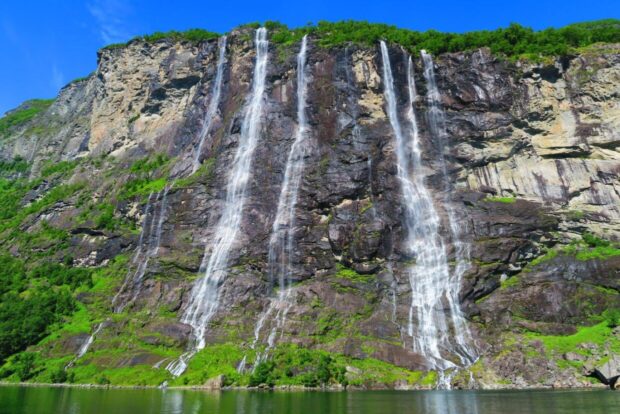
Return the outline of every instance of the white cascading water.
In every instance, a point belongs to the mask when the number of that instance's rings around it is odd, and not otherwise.
[[[407,269],[412,292],[407,334],[411,337],[414,351],[428,358],[435,368],[440,371],[458,367],[443,355],[442,351],[449,353],[453,350],[451,335],[461,335],[450,330],[451,325],[454,329],[463,324],[461,314],[457,307],[455,312],[451,305],[449,315],[444,311],[444,298],[453,296],[459,287],[453,285],[454,280],[451,276],[444,241],[440,234],[440,218],[430,193],[424,183],[417,121],[413,108],[415,93],[411,60],[408,61],[408,92],[409,96],[408,109],[405,116],[409,124],[408,134],[403,128],[400,122],[389,55],[386,44],[382,40],[381,45],[383,68],[384,91],[389,119],[396,139],[397,173],[403,195],[404,219],[403,223],[406,231],[405,249],[416,261]]]
[[[116,313],[122,312],[125,307],[136,299],[139,293],[139,289],[150,259],[158,254],[160,246],[163,224],[165,220],[167,205],[167,197],[170,187],[166,185],[165,189],[158,193],[154,201],[152,191],[149,195],[148,199],[144,212],[144,219],[135,253],[132,259],[132,265],[137,265],[135,272],[129,271],[122,286],[112,300],[113,311]],[[69,368],[88,351],[96,336],[103,327],[104,322],[98,324],[93,332],[80,347],[75,357],[65,368]],[[117,305],[117,302],[121,294],[124,293],[130,283],[132,284],[134,292],[131,299],[127,302]],[[157,202],[163,194],[158,216],[155,211],[149,218],[153,203]],[[147,238],[146,243],[146,252],[144,251],[145,237]]]
[[[199,137],[199,144],[196,150],[193,163],[192,172],[193,174],[199,169],[201,164],[200,159],[203,149],[204,144],[209,133],[214,119],[217,113],[219,106],[221,95],[222,84],[226,61],[226,55],[227,37],[223,36],[219,39],[218,46],[219,50],[218,57],[216,75],[214,82],[211,98],[204,120],[202,128]]]
[[[73,359],[65,366],[65,370],[71,367],[83,356],[84,356],[92,344],[96,336],[100,331],[103,328],[104,322],[98,324],[93,332],[80,347],[77,353]]]
[[[308,148],[308,141],[307,137],[308,127],[306,113],[307,80],[305,64],[306,66],[307,36],[303,36],[300,52],[297,57],[297,115],[298,125],[296,135],[288,156],[275,219],[273,225],[269,245],[269,252],[268,256],[269,274],[273,283],[277,276],[280,288],[280,293],[290,287],[291,283],[290,278],[294,236],[293,232],[295,223],[295,209],[298,199],[298,194]]]
[[[113,299],[112,304],[115,313],[122,312],[125,307],[135,301],[140,292],[140,288],[149,263],[150,259],[157,256],[160,247],[163,224],[166,218],[167,202],[167,196],[171,186],[167,186],[161,190],[153,201],[153,193],[150,194],[145,208],[144,219],[136,251],[132,260],[132,265],[136,266],[135,271],[128,273],[123,284]],[[127,289],[131,289],[133,293],[130,300],[121,304],[117,304],[119,298]],[[160,203],[160,207],[158,211],[152,206],[158,202]],[[153,211],[149,218],[149,213],[152,209]]]
[[[265,358],[269,350],[273,348],[278,331],[282,329],[291,306],[292,287],[291,285],[292,257],[294,250],[295,209],[297,204],[299,190],[309,146],[308,135],[309,128],[306,115],[307,85],[306,55],[307,49],[307,35],[302,38],[300,51],[297,56],[297,129],[294,141],[289,152],[275,218],[273,225],[269,244],[268,261],[270,279],[273,285],[278,282],[279,288],[277,297],[271,298],[269,306],[259,319],[254,332],[254,341],[251,347],[254,349],[260,338],[260,333],[265,321],[275,313],[272,319],[274,323],[267,339],[267,349],[262,353],[258,353],[254,365],[255,366]],[[245,360],[239,367],[239,371],[243,371],[245,367]]]
[[[478,356],[471,333],[459,306],[458,294],[463,274],[469,267],[469,245],[460,239],[463,232],[459,223],[464,222],[456,219],[450,202],[446,202],[445,206],[452,238],[452,244],[454,248],[456,264],[453,271],[451,283],[453,287],[447,297],[451,312],[454,316],[452,321],[454,326],[454,344],[453,351],[460,357],[462,366],[469,366],[477,360]],[[451,189],[449,176],[443,152],[448,136],[446,128],[445,117],[441,105],[441,96],[438,89],[431,55],[422,50],[421,54],[424,65],[424,74],[427,85],[428,118],[431,135],[437,138],[440,149],[438,159],[440,163],[444,182],[444,189],[447,197]]]
[[[131,262],[132,265],[136,265],[141,257],[143,248],[144,241],[144,237],[147,232],[147,228],[150,222],[149,219],[149,215],[151,208],[153,200],[153,191],[149,195],[147,203],[145,207],[144,213],[144,217],[138,242],[134,255]],[[113,298],[112,301],[112,306],[116,313],[117,308],[116,304],[120,296],[125,290],[129,281],[133,278],[129,277],[132,275],[130,268],[121,287]]]
[[[133,279],[133,290],[134,292],[131,299],[125,306],[134,302],[138,297],[144,276],[148,267],[150,259],[157,256],[160,248],[163,224],[166,218],[167,202],[167,196],[171,186],[167,186],[158,194],[158,198],[161,198],[159,213],[157,216],[154,215],[151,222],[151,230],[149,234],[148,248],[146,254],[141,263]]]
[[[257,146],[260,131],[268,58],[268,47],[267,32],[265,28],[258,28],[255,35],[256,55],[252,89],[242,124],[238,147],[231,168],[231,173],[227,183],[225,204],[211,243],[212,248],[206,250],[201,266],[204,276],[197,280],[193,287],[189,302],[180,321],[191,326],[194,340],[192,349],[166,367],[173,375],[177,376],[184,372],[191,357],[198,351],[205,347],[205,333],[210,320],[217,310],[219,301],[219,288],[227,273],[228,257],[240,227],[248,183],[251,177],[251,167],[254,153]]]

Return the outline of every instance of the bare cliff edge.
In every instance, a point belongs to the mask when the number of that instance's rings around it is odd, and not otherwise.
[[[222,373],[222,384],[247,385],[255,371],[237,372],[238,365],[267,345],[268,327],[255,339],[256,326],[272,292],[267,266],[269,240],[287,158],[296,131],[296,54],[300,46],[270,46],[261,127],[241,222],[219,296],[219,306],[209,325],[206,347],[193,357],[185,373],[176,379],[164,368],[187,349],[192,330],[180,321],[207,244],[221,215],[228,176],[237,146],[247,95],[252,86],[255,52],[251,30],[229,34],[219,109],[202,149],[202,167],[192,174],[192,163],[217,74],[218,42],[133,41],[123,48],[99,51],[97,70],[85,79],[67,85],[50,107],[27,123],[11,129],[0,141],[0,157],[7,162],[21,156],[30,169],[10,175],[39,181],[19,202],[25,212],[12,229],[2,224],[2,250],[32,265],[44,261],[91,269],[94,284],[76,289],[78,309],[53,326],[50,335],[27,350],[38,353],[32,381],[49,382],[51,373],[65,366],[75,382],[157,385],[167,380],[175,384],[200,384]],[[583,376],[584,368],[598,367],[609,373],[620,368],[620,328],[606,317],[620,303],[620,151],[620,47],[611,45],[547,64],[507,61],[484,50],[435,56],[434,64],[449,141],[442,149],[429,132],[427,87],[420,56],[413,56],[417,113],[426,185],[436,200],[447,200],[438,210],[444,231],[449,207],[461,225],[470,256],[458,298],[481,358],[451,379],[454,386],[501,387],[592,386]],[[295,212],[295,251],[291,265],[296,295],[271,353],[276,371],[287,364],[293,368],[281,376],[292,384],[328,356],[329,382],[362,387],[423,388],[436,383],[423,356],[412,351],[406,330],[412,290],[404,269],[415,259],[403,253],[403,200],[397,176],[394,134],[387,116],[380,49],[356,46],[320,48],[309,37],[307,58],[308,76],[307,115],[311,139]],[[395,44],[389,50],[399,111],[407,106],[407,55]],[[130,286],[117,297],[121,310],[111,304],[127,276],[136,272],[137,243],[149,250],[140,284]],[[29,208],[60,187],[71,190],[39,209]],[[446,195],[438,153],[443,152],[453,190]],[[62,241],[37,236],[52,228],[64,235]],[[4,367],[8,380],[18,380],[10,358]],[[82,356],[80,351],[96,329],[97,333]],[[448,260],[453,260],[456,249],[448,245]]]

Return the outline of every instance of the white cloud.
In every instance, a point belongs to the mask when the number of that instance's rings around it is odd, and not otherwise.
[[[52,67],[51,81],[50,82],[52,87],[58,90],[59,89],[63,86],[64,86],[64,78],[65,80],[64,74],[60,70],[56,64],[54,63]]]
[[[128,2],[116,0],[94,0],[87,4],[87,8],[96,21],[99,35],[106,44],[124,42],[128,40],[132,37],[131,31],[125,18],[131,13],[131,8]]]

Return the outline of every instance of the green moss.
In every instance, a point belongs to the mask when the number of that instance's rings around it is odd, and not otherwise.
[[[339,263],[337,265],[337,272],[335,275],[336,277],[362,283],[368,283],[373,279],[373,275],[366,275],[357,273],[356,271]]]
[[[550,250],[549,250],[543,255],[536,258],[529,263],[529,266],[536,266],[540,264],[550,260],[554,258],[558,255],[558,251],[553,249],[552,249]]]
[[[506,289],[512,287],[513,287],[519,284],[519,279],[517,276],[513,276],[508,278],[503,282],[502,281],[500,288],[502,289]]]
[[[196,172],[187,177],[175,180],[174,183],[174,187],[183,188],[191,187],[197,184],[209,184],[214,177],[215,167],[215,158],[207,158],[203,162]]]
[[[620,249],[609,246],[600,246],[587,250],[582,250],[577,252],[575,256],[577,260],[584,261],[596,259],[605,259],[616,256],[620,256]]]
[[[482,200],[488,202],[496,202],[500,203],[511,204],[516,202],[516,198],[514,197],[501,197],[489,196]]]
[[[589,233],[582,234],[582,241],[574,240],[570,244],[549,249],[543,256],[539,256],[528,264],[528,269],[555,258],[559,255],[574,256],[576,260],[585,261],[596,259],[601,260],[620,255],[620,250],[614,245],[610,241],[601,239]]]
[[[562,336],[547,336],[534,333],[529,333],[525,335],[527,339],[541,341],[547,351],[560,355],[569,352],[576,352],[584,354],[589,354],[589,350],[578,345],[589,343],[594,344],[599,347],[608,346],[610,351],[615,352],[620,352],[620,342],[612,333],[612,329],[609,325],[608,321],[604,321],[592,326],[580,327],[576,333],[572,335]]]

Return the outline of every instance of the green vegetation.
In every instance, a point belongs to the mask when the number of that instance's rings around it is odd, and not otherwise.
[[[599,238],[589,233],[582,234],[582,240],[574,240],[569,244],[547,250],[545,254],[534,259],[528,265],[528,269],[555,258],[559,255],[574,256],[577,260],[584,261],[599,259],[601,260],[616,256],[620,256],[620,248],[610,241]]]
[[[347,279],[356,282],[366,283],[373,279],[372,275],[359,274],[354,270],[345,266],[339,263],[337,265],[337,271],[336,275],[338,278]]]
[[[215,158],[209,158],[204,160],[202,164],[196,172],[187,177],[175,180],[174,182],[174,186],[180,188],[184,188],[193,186],[198,183],[203,184],[209,184],[214,177],[215,173]]]
[[[595,325],[586,327],[579,327],[577,333],[572,335],[562,336],[542,335],[535,333],[529,333],[525,336],[531,340],[538,340],[542,342],[547,352],[551,352],[560,355],[569,352],[575,352],[588,355],[590,353],[589,348],[580,346],[587,343],[594,344],[600,347],[608,345],[610,351],[618,353],[620,350],[620,342],[613,336],[609,321],[604,321]]]
[[[124,185],[121,191],[120,198],[126,199],[131,198],[137,195],[147,195],[153,192],[159,192],[164,189],[167,183],[166,178],[149,179],[147,178],[141,178],[129,181]]]
[[[519,281],[519,280],[518,276],[513,276],[506,279],[506,280],[502,282],[500,288],[502,288],[503,289],[512,287],[518,285]]]
[[[74,168],[78,165],[79,161],[77,160],[73,160],[71,161],[65,161],[53,162],[55,161],[48,162],[44,165],[41,171],[41,176],[46,178],[52,175],[57,174],[63,175],[74,170]]]
[[[0,257],[0,361],[4,361],[9,356],[25,349],[29,346],[38,342],[49,333],[50,325],[61,320],[63,316],[71,314],[76,308],[75,301],[71,293],[71,288],[88,282],[91,276],[83,269],[75,269],[61,264],[44,263],[27,272],[25,263],[21,260],[6,255]]]
[[[586,250],[581,250],[577,252],[575,256],[577,260],[584,261],[596,259],[604,259],[615,256],[620,256],[620,249],[610,246],[599,246]]]
[[[20,174],[24,173],[28,171],[30,166],[26,160],[19,156],[10,161],[0,160],[0,177],[5,177],[10,176],[14,174]]]
[[[321,21],[298,28],[290,29],[285,25],[276,21],[265,21],[264,26],[269,30],[271,43],[281,46],[290,46],[300,41],[305,34],[312,35],[320,47],[333,47],[351,43],[374,47],[380,40],[401,45],[414,54],[424,49],[436,55],[447,52],[455,52],[473,50],[483,47],[489,47],[493,53],[502,54],[508,57],[538,59],[545,56],[564,55],[587,47],[596,43],[620,43],[620,19],[608,19],[596,21],[572,24],[559,29],[551,28],[539,31],[513,23],[507,28],[459,33],[445,33],[433,30],[421,32],[398,28],[394,26],[363,21],[345,21],[335,22]],[[149,42],[153,42],[163,39],[198,42],[215,38],[219,34],[199,29],[194,29],[183,32],[160,32],[135,38]],[[257,29],[261,23],[250,23],[239,27]],[[108,45],[108,49],[124,47],[127,43]]]
[[[114,49],[126,47],[131,41],[141,40],[149,43],[153,43],[161,40],[168,39],[175,41],[201,42],[217,38],[221,36],[217,33],[201,29],[190,29],[182,32],[177,31],[157,32],[148,35],[138,36],[125,43],[118,43],[105,46],[104,49]]]
[[[136,161],[130,166],[130,171],[134,173],[148,173],[152,172],[165,165],[170,159],[164,154],[155,154],[154,158],[148,157],[143,158]]]
[[[485,198],[484,197],[483,201],[488,202],[496,202],[500,203],[511,204],[516,202],[516,198],[514,197],[503,197],[489,196]]]
[[[40,113],[46,110],[54,101],[53,99],[34,99],[25,102],[17,109],[0,118],[0,137],[6,137],[8,134],[10,129],[24,124],[31,120]]]
[[[256,355],[254,350],[243,351],[238,345],[228,344],[211,345],[198,353],[192,360],[186,373],[172,381],[171,385],[182,385],[203,384],[209,379],[224,374],[225,385],[252,386],[266,385],[271,386],[280,386],[285,385],[315,387],[337,384],[359,386],[378,383],[391,384],[397,381],[405,381],[411,384],[416,383],[423,386],[434,385],[436,381],[436,374],[411,371],[374,359],[356,359],[320,350],[307,349],[294,344],[280,344],[270,351],[269,358],[259,364],[247,374],[239,374],[236,368],[245,355],[249,364],[254,360]],[[347,372],[347,367],[351,367],[351,372]]]
[[[119,198],[126,199],[136,196],[142,196],[163,190],[167,183],[167,170],[170,160],[165,154],[157,154],[135,161],[129,168],[129,172],[133,173],[133,178],[126,182],[120,190]]]

